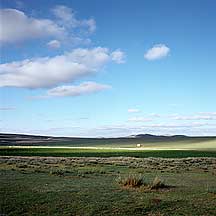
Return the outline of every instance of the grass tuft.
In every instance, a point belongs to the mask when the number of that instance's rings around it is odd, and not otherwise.
[[[167,187],[164,183],[160,178],[156,176],[152,182],[150,186],[151,189],[157,189],[166,188]]]
[[[169,188],[168,187],[159,177],[155,177],[153,181],[151,182],[145,181],[145,177],[143,175],[139,174],[130,174],[126,176],[120,176],[116,179],[117,183],[125,187],[134,187],[146,186],[144,187],[148,190],[156,190],[165,188]]]
[[[143,185],[146,185],[144,179],[145,178],[141,175],[134,174],[130,174],[127,176],[120,176],[117,178],[117,182],[121,185],[127,187],[139,187]]]

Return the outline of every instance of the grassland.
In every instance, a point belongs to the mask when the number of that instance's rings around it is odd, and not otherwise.
[[[189,215],[204,216],[216,215],[216,139],[207,137],[196,138],[184,137],[148,137],[147,139],[139,138],[97,139],[37,137],[13,135],[9,137],[2,136],[0,147],[0,215],[80,215],[84,216],[111,215],[146,215],[152,216]],[[149,187],[155,178],[162,180],[166,187],[161,188]],[[139,184],[133,184],[133,179],[127,180],[128,176],[139,176],[137,181]],[[129,186],[120,184],[119,182],[130,182]],[[141,148],[135,147],[138,143],[142,144]]]
[[[177,159],[145,158],[116,158],[99,158],[31,157],[0,157],[0,213],[3,215],[82,215],[86,216],[95,215],[165,215],[203,215],[208,216],[216,214],[216,158],[199,158]],[[124,187],[118,183],[117,178],[129,175],[142,175],[146,182],[151,182],[157,176],[164,181],[168,187],[160,189],[150,189],[142,186],[138,187]]]

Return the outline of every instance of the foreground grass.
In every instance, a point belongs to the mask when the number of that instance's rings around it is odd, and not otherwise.
[[[118,150],[110,149],[68,149],[60,148],[62,149],[56,148],[37,148],[33,149],[27,148],[12,148],[2,147],[4,148],[0,148],[0,156],[43,156],[66,157],[117,157],[121,156],[128,157],[138,157],[142,158],[151,157],[174,158],[197,157],[216,157],[216,151],[208,151],[182,150],[184,151],[178,150],[152,150],[154,151],[148,150],[141,150],[137,151],[125,150],[116,149]]]
[[[97,163],[97,157],[94,161],[85,159],[79,161],[70,159],[26,158],[27,159],[11,157],[7,159],[2,158],[0,165],[0,215],[82,215],[86,216],[95,215],[186,215],[203,215],[208,216],[216,214],[216,199],[214,191],[216,187],[215,174],[209,170],[201,170],[197,168],[188,170],[196,161],[189,162],[185,161],[184,165],[189,166],[179,170],[173,169],[158,169],[158,166],[162,166],[164,159],[160,159],[156,165],[151,167],[142,167],[143,161],[140,162],[140,167],[137,167],[137,159],[133,166],[128,165],[133,161],[120,165],[110,160],[110,164],[102,163]],[[155,176],[159,176],[169,188],[154,189],[154,188],[147,189],[144,187],[125,188],[115,180],[120,177],[128,179],[128,174],[133,177],[142,175],[146,182],[154,182]],[[170,160],[169,165],[171,168],[178,162],[182,161]]]

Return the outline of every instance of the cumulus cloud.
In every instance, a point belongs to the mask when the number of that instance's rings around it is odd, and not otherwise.
[[[22,41],[28,39],[34,39],[53,36],[58,37],[63,37],[61,36],[65,34],[65,28],[61,27],[56,24],[52,20],[46,19],[37,19],[30,17],[26,16],[23,12],[15,9],[0,9],[0,24],[1,28],[0,41],[2,43],[9,43]]]
[[[71,97],[84,95],[94,93],[99,92],[103,90],[110,89],[111,87],[112,86],[101,84],[100,84],[93,82],[84,82],[77,86],[74,85],[60,86],[51,89],[46,92],[48,93],[44,96],[39,97],[39,98],[56,97],[62,97],[69,96]]]
[[[112,52],[111,57],[113,61],[115,61],[120,64],[125,63],[125,53],[120,50],[115,50],[117,51]]]
[[[163,58],[167,56],[170,51],[170,48],[163,44],[157,44],[155,45],[144,54],[144,58],[148,60],[155,60]]]
[[[31,39],[46,38],[51,38],[61,40],[66,40],[76,45],[80,43],[84,43],[85,44],[91,40],[87,36],[92,33],[96,30],[96,23],[93,18],[87,19],[77,19],[74,11],[70,8],[63,5],[60,5],[53,8],[52,12],[55,16],[54,20],[48,19],[34,18],[27,15],[23,12],[19,10],[15,9],[0,9],[0,23],[1,29],[0,40],[1,44],[14,43]]]
[[[47,57],[31,59],[27,59],[22,61],[18,61],[2,64],[0,64],[0,87],[10,86],[14,87],[37,88],[41,88],[52,87],[58,85],[62,83],[66,83],[74,81],[84,76],[90,75],[96,73],[110,61],[114,61],[112,58],[112,53],[107,48],[97,47],[96,48],[88,49],[81,48],[75,49],[70,52],[60,55],[52,57]],[[120,63],[117,60],[116,63]]]
[[[56,49],[60,48],[61,44],[60,41],[56,40],[52,40],[48,42],[47,45],[49,48]]]
[[[135,108],[128,109],[128,112],[131,113],[136,113],[140,112],[140,110]]]

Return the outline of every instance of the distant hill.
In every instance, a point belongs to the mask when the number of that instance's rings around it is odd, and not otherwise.
[[[48,136],[33,135],[19,134],[14,134],[0,133],[0,145],[12,145],[33,144],[47,142],[60,141],[67,140],[67,138],[56,137]]]
[[[136,138],[148,140],[165,140],[163,141],[170,140],[182,140],[189,139],[198,138],[196,137],[192,137],[184,135],[160,135],[144,134],[138,134],[136,135],[132,135],[128,137],[132,138]]]
[[[150,143],[157,143],[161,146],[163,143],[184,142],[190,143],[197,142],[202,142],[212,140],[216,140],[216,137],[191,137],[183,135],[176,135],[168,136],[162,135],[142,134],[132,135],[128,137],[110,138],[91,138],[69,137],[62,137],[46,136],[34,135],[18,134],[14,134],[0,133],[0,146],[14,146],[12,145],[18,146],[22,145],[23,146],[33,145],[54,146],[133,146],[139,143],[146,145],[153,145]]]

